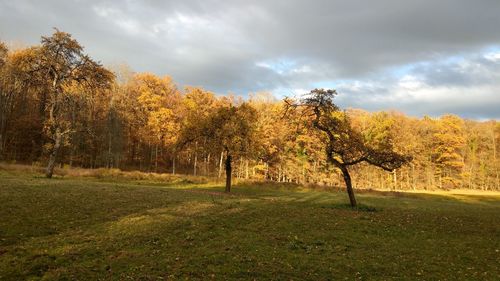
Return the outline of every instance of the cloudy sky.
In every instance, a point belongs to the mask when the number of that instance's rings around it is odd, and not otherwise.
[[[190,0],[177,1],[131,0],[124,1],[66,0],[0,0],[0,40],[15,44],[37,44],[41,35],[50,35],[54,26],[70,33],[82,44],[93,58],[107,64],[127,62],[135,71],[149,71],[161,75],[171,75],[181,86],[196,85],[223,94],[230,92],[243,95],[253,92],[268,91],[279,97],[297,95],[317,87],[337,89],[340,94],[337,101],[341,106],[377,110],[398,110],[414,116],[438,116],[444,113],[454,113],[466,118],[483,119],[500,119],[500,0],[382,0],[372,1],[344,0],[258,0],[254,1]]]

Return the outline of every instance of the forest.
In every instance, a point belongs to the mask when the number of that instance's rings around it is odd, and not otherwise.
[[[278,99],[269,93],[250,93],[245,97],[235,94],[221,95],[196,86],[180,88],[170,76],[161,77],[151,73],[136,73],[126,65],[105,66],[86,55],[83,47],[70,34],[57,30],[51,36],[43,37],[39,45],[9,49],[5,43],[0,43],[0,160],[9,163],[17,163],[47,167],[47,176],[51,176],[54,168],[79,167],[91,169],[104,168],[147,172],[198,175],[220,178],[227,172],[230,178],[293,183],[316,186],[344,186],[342,172],[327,159],[328,142],[325,135],[305,125],[312,117],[297,110],[289,110],[287,100]],[[410,159],[389,172],[364,161],[350,167],[353,186],[359,188],[403,190],[461,188],[487,190],[500,190],[498,148],[500,144],[500,123],[495,120],[467,120],[454,115],[412,117],[396,111],[376,112],[348,108],[336,110],[340,117],[369,147],[386,148]]]

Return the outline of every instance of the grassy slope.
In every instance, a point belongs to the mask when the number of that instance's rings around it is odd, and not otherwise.
[[[389,196],[373,193],[359,194],[358,200],[371,208],[355,211],[345,207],[346,197],[345,193],[278,190],[263,186],[242,186],[234,188],[234,196],[213,195],[205,193],[222,189],[208,185],[196,186],[169,186],[145,181],[103,180],[88,178],[59,178],[48,180],[34,174],[0,171],[0,280],[40,279],[49,280],[109,280],[213,279],[342,280],[385,280],[396,279],[447,280],[500,280],[500,197],[461,195],[455,197],[419,194]]]

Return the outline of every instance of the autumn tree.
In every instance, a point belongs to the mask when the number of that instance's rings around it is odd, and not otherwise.
[[[372,148],[381,150],[390,149],[403,154],[414,155],[414,149],[407,143],[400,140],[412,140],[411,130],[403,129],[402,126],[405,126],[405,120],[401,120],[397,121],[398,115],[397,113],[382,112],[368,113],[365,112],[360,119],[362,120],[361,124],[358,122],[351,122],[354,128],[362,134],[365,142],[369,144]],[[403,176],[398,175],[397,170],[403,171],[401,169],[394,169],[392,172],[392,180],[387,181],[392,183],[391,185],[394,190],[403,185]],[[365,183],[368,184],[376,179],[370,178],[370,174],[365,172],[364,175]],[[350,112],[350,119],[354,121],[355,114]],[[407,180],[409,179],[407,174]]]
[[[2,159],[3,153],[4,142],[5,134],[5,129],[6,117],[8,109],[8,102],[7,100],[9,96],[7,88],[8,86],[6,79],[9,75],[5,66],[7,58],[8,50],[6,46],[3,42],[0,42],[0,102],[0,159]]]
[[[19,56],[24,56],[19,52],[10,52],[4,43],[0,42],[0,159],[3,157],[5,144],[8,140],[6,136],[9,125],[14,119],[16,103],[21,99],[21,93],[23,90],[25,83],[28,79],[28,77],[21,77],[17,71],[16,63]]]
[[[1,67],[5,64],[5,60],[8,50],[5,44],[6,43],[4,43],[0,41],[0,67]]]
[[[2,65],[0,68],[0,156],[6,156],[6,152],[5,148],[7,144],[13,144],[20,147],[31,147],[31,140],[38,145],[42,138],[42,128],[40,116],[44,114],[45,100],[42,94],[47,87],[37,82],[39,77],[37,74],[29,71],[36,62],[36,54],[40,48],[34,47],[7,52],[7,48],[2,48]],[[10,154],[17,155],[16,150],[11,150]],[[36,113],[32,114],[31,110],[35,108]],[[27,159],[27,154],[22,156]],[[36,100],[35,96],[41,97]]]
[[[53,35],[49,37],[42,37],[41,46],[32,54],[34,55],[33,64],[26,70],[33,76],[37,75],[41,82],[47,84],[47,102],[46,106],[47,118],[44,125],[45,131],[50,140],[48,146],[50,153],[46,173],[47,178],[52,177],[57,157],[61,147],[66,140],[72,129],[71,124],[66,113],[71,110],[69,101],[73,92],[68,89],[74,89],[76,83],[83,89],[82,93],[96,89],[109,88],[114,76],[107,70],[88,56],[84,54],[82,46],[69,34],[56,29]]]
[[[494,184],[493,186],[498,190],[500,186],[500,179],[499,175],[500,165],[500,159],[498,156],[497,158],[498,149],[500,146],[500,123],[492,122],[491,136],[492,144],[492,152],[494,176]]]
[[[227,106],[220,107],[193,126],[184,128],[183,136],[181,139],[181,144],[192,143],[203,139],[207,141],[207,145],[218,150],[222,149],[225,153],[225,161],[226,179],[225,192],[230,192],[231,188],[232,166],[234,156],[246,154],[250,152],[255,129],[255,122],[257,117],[255,109],[251,107],[247,102],[236,106],[231,104]]]
[[[348,116],[340,110],[338,106],[334,104],[333,99],[338,93],[334,90],[314,89],[306,97],[298,101],[294,101],[287,99],[285,101],[289,110],[300,109],[305,121],[306,125],[322,132],[326,143],[326,153],[327,161],[332,164],[340,170],[344,179],[351,206],[356,207],[357,205],[352,185],[351,177],[349,173],[349,167],[364,162],[381,168],[388,171],[394,170],[410,160],[409,157],[394,152],[389,142],[385,142],[382,144],[372,145],[364,139],[362,135],[352,127]]]
[[[139,87],[139,105],[145,115],[146,120],[145,135],[153,138],[150,142],[154,144],[154,160],[155,172],[158,168],[158,158],[159,148],[163,149],[167,145],[175,143],[179,130],[180,122],[178,118],[178,112],[181,99],[176,87],[171,77],[167,76],[160,78],[151,74],[142,74],[138,77],[140,82]]]
[[[213,147],[208,145],[208,140],[206,136],[202,138],[198,138],[194,136],[186,136],[191,133],[198,134],[197,129],[190,132],[188,128],[194,128],[198,127],[200,120],[204,120],[218,109],[222,105],[216,98],[214,93],[207,91],[199,87],[192,87],[190,86],[185,88],[185,94],[183,98],[183,103],[184,112],[182,120],[182,126],[184,129],[184,137],[196,139],[188,144],[190,149],[194,155],[192,158],[193,160],[193,175],[197,175],[198,159],[198,155],[201,149],[207,160],[212,155],[216,155],[220,154],[221,159],[223,158],[223,150],[219,147]]]
[[[286,144],[289,137],[290,128],[288,122],[282,118],[282,104],[277,102],[273,97],[268,94],[263,93],[259,93],[251,97],[250,104],[255,108],[258,113],[258,119],[256,123],[255,141],[254,142],[255,155],[259,162],[256,169],[263,174],[263,178],[270,180],[275,179],[279,181],[282,163],[285,157],[283,157],[288,146]]]
[[[461,172],[464,166],[463,157],[461,150],[465,144],[465,140],[463,133],[464,121],[453,115],[445,115],[435,122],[435,130],[433,136],[433,160],[437,165],[437,175],[439,179],[439,184],[441,188],[457,187],[460,181],[458,176]]]

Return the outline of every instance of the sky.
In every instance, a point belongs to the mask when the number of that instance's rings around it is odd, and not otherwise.
[[[425,115],[436,116],[451,112],[465,118],[483,120],[500,118],[500,0],[370,0],[257,0],[253,1],[191,0],[176,1],[132,0],[117,1],[75,0],[0,0],[0,40],[12,45],[29,45],[38,44],[42,35],[50,35],[55,27],[72,34],[92,57],[106,65],[126,63],[135,71],[172,76],[179,86],[199,86],[220,94],[234,93],[240,95],[259,92],[270,92],[278,98],[304,94],[315,88],[335,88],[339,93],[335,101],[342,107],[359,108],[372,111],[393,110],[420,117]]]

